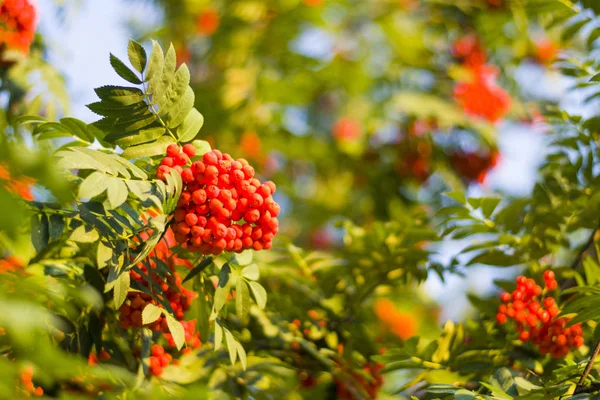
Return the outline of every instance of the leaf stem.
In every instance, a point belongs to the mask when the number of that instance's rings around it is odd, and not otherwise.
[[[592,369],[596,358],[600,352],[600,341],[598,341],[587,364],[581,377],[579,380],[574,392],[574,394],[580,393],[584,388],[584,383]]]

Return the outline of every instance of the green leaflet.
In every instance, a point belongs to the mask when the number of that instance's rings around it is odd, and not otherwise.
[[[110,61],[111,65],[117,74],[124,79],[129,82],[135,84],[141,84],[142,82],[135,72],[131,71],[122,61],[111,53],[110,56]]]
[[[149,81],[149,91],[152,92],[156,84],[160,82],[164,66],[164,54],[162,49],[157,41],[152,40],[152,44],[153,48],[151,54],[147,69],[147,72],[145,81]]]
[[[79,199],[91,199],[99,195],[108,189],[109,177],[101,172],[96,171],[89,175],[81,184],[79,188]]]
[[[96,94],[103,100],[107,100],[113,103],[122,105],[127,106],[143,101],[145,96],[141,90],[137,88],[107,85],[95,89]]]
[[[250,306],[249,290],[246,282],[240,277],[238,277],[236,285],[236,314],[241,320],[245,319],[248,313]]]
[[[159,107],[159,112],[162,114],[167,114],[171,111],[184,95],[189,87],[190,77],[190,73],[188,67],[183,63],[176,72],[166,88],[164,94],[156,99]]]
[[[148,143],[130,147],[122,153],[122,157],[129,159],[134,159],[142,157],[149,157],[164,154],[166,153],[166,149],[168,145],[176,142],[172,137],[168,136],[161,136],[158,140]]]
[[[175,105],[172,109],[168,116],[168,128],[175,128],[181,124],[192,110],[194,105],[195,97],[193,90],[188,86],[186,86],[184,95],[180,99]]]
[[[266,305],[267,299],[267,293],[264,287],[257,282],[253,281],[252,280],[249,284],[249,285],[255,298],[255,300],[259,308],[264,309]]]
[[[147,57],[145,49],[137,42],[131,39],[128,44],[128,56],[129,60],[132,65],[138,72],[143,73],[147,62]]]
[[[177,130],[177,135],[180,141],[185,143],[190,141],[194,139],[202,127],[204,122],[204,118],[200,112],[193,108],[188,114],[183,122]]]
[[[159,138],[164,135],[166,131],[164,127],[157,126],[155,127],[148,127],[148,126],[139,130],[123,133],[120,138],[115,140],[115,143],[119,146],[123,148],[127,148],[131,146],[147,143],[155,140]]]
[[[113,209],[117,208],[123,204],[127,200],[128,194],[128,190],[126,185],[122,179],[116,178],[110,178],[107,189],[108,200],[112,210]]]

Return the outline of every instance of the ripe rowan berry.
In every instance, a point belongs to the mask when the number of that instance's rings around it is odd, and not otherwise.
[[[166,155],[169,157],[175,158],[180,152],[180,147],[176,144],[170,144],[167,148]]]
[[[555,275],[553,271],[551,270],[547,270],[543,273],[543,277],[545,281],[555,280]]]
[[[195,156],[196,154],[196,149],[194,145],[190,144],[185,144],[182,149],[183,153],[184,153],[189,157],[191,158]]]
[[[168,167],[173,167],[175,164],[174,158],[170,157],[166,157],[162,159],[161,164],[162,165],[164,165]]]

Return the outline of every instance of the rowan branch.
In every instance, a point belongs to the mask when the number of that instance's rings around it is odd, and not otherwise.
[[[600,352],[600,341],[598,341],[594,349],[581,377],[579,380],[574,392],[574,394],[582,393],[582,391],[586,387],[583,385],[588,376],[592,369],[596,358]]]

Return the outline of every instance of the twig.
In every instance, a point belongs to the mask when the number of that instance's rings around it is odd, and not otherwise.
[[[573,269],[577,269],[582,260],[584,254],[590,247],[594,242],[594,238],[596,234],[597,230],[598,229],[594,229],[588,239],[585,243],[580,249],[575,259],[572,263],[570,268]]]
[[[578,393],[580,394],[585,393],[594,393],[600,391],[600,382],[592,382],[591,381],[590,386],[582,388]]]
[[[595,359],[598,355],[600,352],[600,341],[598,341],[589,360],[583,373],[580,379],[579,380],[574,392],[574,394],[582,393],[580,392],[585,389],[583,384],[587,378],[593,367]]]

